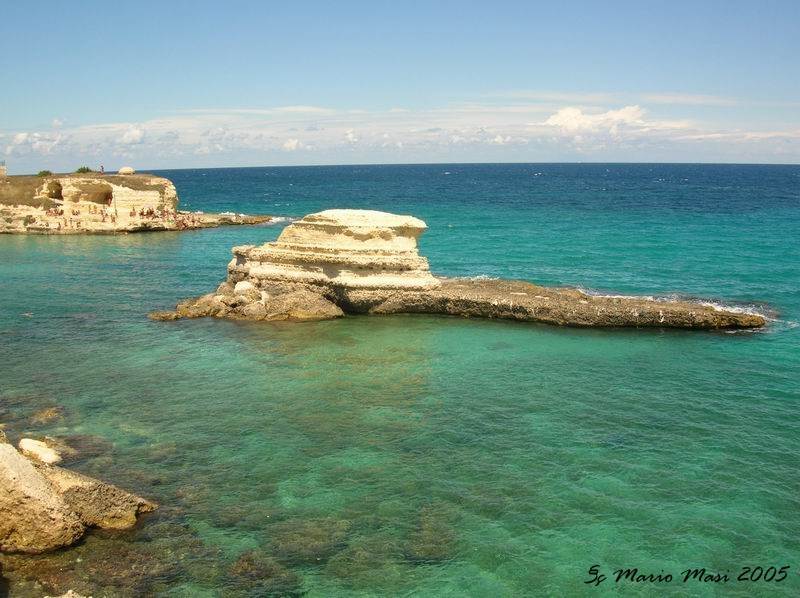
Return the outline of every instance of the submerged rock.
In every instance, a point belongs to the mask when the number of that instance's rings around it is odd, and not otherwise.
[[[290,597],[303,595],[302,586],[302,579],[299,575],[282,565],[274,559],[258,551],[253,550],[240,555],[229,569],[226,579],[226,586],[234,590],[238,590],[249,596],[283,596]]]
[[[162,321],[178,320],[180,317],[176,312],[164,311],[155,311],[148,314],[148,316],[151,320]]]
[[[282,560],[290,564],[316,564],[326,560],[344,546],[350,526],[348,521],[329,518],[320,519],[294,519],[275,524],[269,527],[267,531],[274,554]]]
[[[386,586],[396,588],[398,584],[408,577],[408,565],[402,566],[403,552],[401,547],[390,537],[375,536],[351,540],[346,548],[331,558],[325,569],[326,573],[335,576],[345,586],[357,589],[375,590]]]
[[[405,546],[405,555],[408,560],[417,563],[437,563],[453,558],[455,550],[456,540],[455,531],[443,515],[434,509],[427,507],[422,509],[416,529],[410,534]]]
[[[64,408],[57,406],[43,408],[32,415],[31,419],[31,423],[35,425],[42,425],[47,424],[64,417]]]
[[[260,246],[247,245],[233,248],[234,259],[228,264],[228,279],[213,293],[179,303],[175,312],[155,312],[149,316],[155,320],[212,316],[249,320],[315,320],[339,317],[346,313],[389,314],[398,313],[421,313],[518,320],[568,326],[603,327],[651,327],[699,329],[758,328],[766,323],[764,316],[687,301],[659,300],[642,297],[597,297],[575,289],[543,287],[520,281],[436,278],[430,273],[427,260],[417,254],[417,239],[427,226],[416,218],[366,210],[329,210],[309,215],[285,228],[277,240]]]

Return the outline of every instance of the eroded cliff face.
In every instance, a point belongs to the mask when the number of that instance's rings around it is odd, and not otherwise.
[[[82,175],[73,174],[42,177],[34,176],[8,177],[0,180],[0,232],[35,233],[111,232],[148,228],[169,228],[176,225],[178,198],[174,185],[168,179],[147,175],[130,175],[126,176],[90,174]]]
[[[375,304],[382,302],[398,290],[417,291],[436,288],[441,284],[430,272],[427,259],[418,254],[417,239],[426,228],[425,223],[417,218],[366,210],[328,210],[308,215],[284,229],[277,241],[258,246],[240,246],[233,249],[234,257],[228,267],[230,284],[248,280],[261,290],[274,295],[307,287],[335,299],[337,303],[351,310],[364,303]]]
[[[307,216],[287,227],[276,241],[260,246],[240,246],[233,249],[234,257],[228,267],[228,279],[213,293],[181,302],[174,312],[154,312],[150,318],[162,320],[209,316],[254,320],[308,320],[340,317],[347,313],[389,314],[394,313],[423,313],[518,320],[570,326],[614,327],[664,327],[696,329],[747,328],[764,326],[764,316],[719,308],[692,301],[657,300],[639,297],[597,297],[572,289],[543,287],[519,281],[436,278],[430,273],[427,260],[417,253],[417,239],[427,225],[414,217],[360,210],[330,210]]]
[[[49,234],[104,233],[186,229],[211,227],[228,224],[253,224],[270,221],[269,217],[222,214],[187,213],[178,211],[178,196],[173,183],[166,178],[143,174],[127,175],[105,175],[91,173],[47,176],[17,176],[0,178],[0,233]]]

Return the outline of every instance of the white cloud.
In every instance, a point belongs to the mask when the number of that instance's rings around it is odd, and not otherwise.
[[[287,151],[295,151],[302,148],[303,146],[299,139],[295,138],[291,138],[286,140],[283,144],[283,149]]]
[[[490,140],[490,143],[497,145],[505,145],[511,142],[512,138],[509,136],[496,135],[495,137]]]
[[[63,125],[63,121],[57,118],[52,119],[51,127],[55,129],[59,128]]]
[[[350,159],[364,161],[479,161],[483,159],[546,160],[578,158],[607,159],[689,159],[684,150],[695,149],[703,159],[752,161],[762,154],[767,159],[781,151],[781,160],[800,162],[800,129],[796,120],[789,126],[748,128],[739,122],[713,126],[690,120],[668,120],[657,115],[660,104],[621,103],[590,106],[571,104],[549,105],[529,103],[459,103],[424,109],[336,110],[306,106],[246,109],[214,109],[183,111],[138,123],[116,122],[34,131],[26,130],[0,130],[0,152],[21,158],[27,156],[32,171],[37,171],[36,155],[51,154],[54,167],[60,158],[67,168],[82,160],[112,163],[117,156],[126,156],[126,161],[153,167],[271,163],[296,163],[312,159],[318,163],[342,162],[341,148],[346,145]],[[696,116],[690,103],[679,114]],[[711,148],[715,153],[700,153],[701,148]]]
[[[611,110],[596,114],[589,114],[578,108],[570,107],[564,107],[544,121],[544,125],[557,127],[569,133],[581,132],[592,132],[600,130],[611,130],[622,125],[644,125],[644,111],[638,104],[617,110]]]
[[[131,125],[123,135],[120,139],[121,144],[133,145],[142,143],[144,139],[145,133],[143,129],[137,126]]]

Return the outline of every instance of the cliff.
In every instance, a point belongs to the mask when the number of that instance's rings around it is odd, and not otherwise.
[[[653,327],[697,329],[750,328],[764,326],[765,318],[759,315],[721,309],[699,302],[649,299],[642,297],[604,297],[590,295],[576,289],[543,287],[520,281],[435,278],[430,272],[427,260],[417,254],[417,239],[427,225],[414,217],[359,210],[329,210],[307,216],[284,229],[277,241],[260,246],[240,246],[233,249],[234,257],[228,266],[228,278],[215,292],[179,303],[174,312],[154,312],[149,316],[154,319],[209,316],[256,320],[309,320],[339,317],[347,313],[383,314],[396,313],[422,313],[519,320],[569,326],[615,327]]]
[[[43,176],[22,176],[0,177],[0,233],[45,234],[106,233],[163,230],[180,230],[210,227],[228,224],[252,224],[269,221],[270,217],[227,214],[203,214],[178,211],[178,196],[173,183],[166,178],[142,174],[120,175],[102,175],[97,173]]]

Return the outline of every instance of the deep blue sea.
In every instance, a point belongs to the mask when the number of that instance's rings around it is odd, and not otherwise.
[[[14,597],[73,589],[96,596],[492,596],[657,595],[800,595],[800,166],[596,164],[445,165],[260,168],[157,171],[175,182],[183,209],[273,214],[287,219],[328,208],[367,208],[417,216],[429,224],[419,246],[437,275],[505,277],[616,294],[682,294],[766,313],[771,324],[760,332],[720,333],[649,330],[581,330],[518,323],[421,316],[355,317],[309,324],[231,322],[211,319],[153,323],[145,314],[213,289],[225,277],[232,246],[273,241],[286,223],[185,232],[83,237],[0,236],[0,417],[11,437],[48,434],[84,450],[69,466],[153,498],[162,506],[130,534],[92,533],[80,546],[46,557],[0,557]],[[672,582],[613,582],[613,570],[635,567],[642,573],[674,576]],[[682,571],[702,567],[731,581],[683,583]],[[30,417],[44,407],[62,407],[63,418],[36,424]],[[586,585],[592,565],[609,578],[597,587]],[[756,570],[756,581],[736,580],[744,566]],[[774,570],[790,566],[783,582]]]

